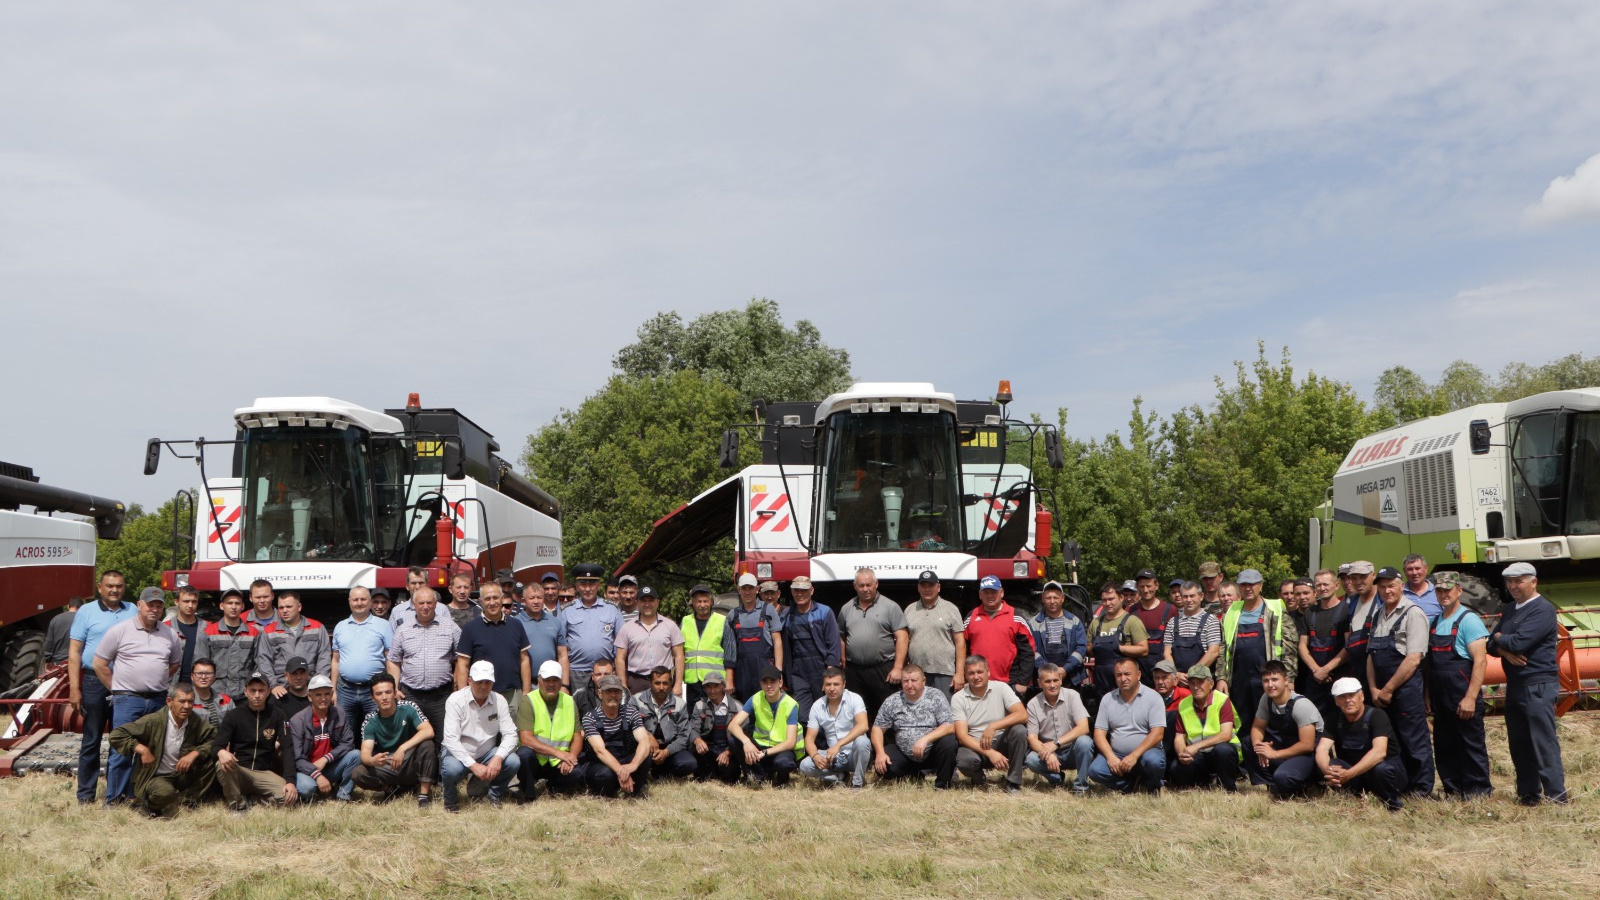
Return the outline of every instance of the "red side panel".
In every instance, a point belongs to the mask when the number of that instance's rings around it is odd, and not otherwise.
[[[86,598],[94,596],[94,567],[81,565],[0,566],[0,625],[30,618],[40,613],[60,608],[72,597]]]

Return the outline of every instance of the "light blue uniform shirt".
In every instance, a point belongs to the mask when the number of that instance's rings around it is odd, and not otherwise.
[[[74,617],[68,639],[83,642],[82,659],[82,668],[91,669],[100,640],[113,625],[135,616],[134,604],[124,600],[116,611],[108,610],[99,599],[93,602],[82,605]]]
[[[561,614],[547,611],[536,621],[525,611],[516,617],[526,631],[529,643],[528,651],[535,676],[541,663],[558,659],[558,647],[566,645],[566,625]]]
[[[1465,606],[1460,606],[1454,615],[1440,618],[1433,630],[1433,634],[1448,635],[1454,622],[1460,620],[1454,644],[1456,652],[1461,658],[1470,659],[1469,646],[1472,642],[1489,637],[1489,632],[1480,617],[1468,610]]]
[[[572,670],[582,672],[591,670],[595,661],[602,659],[615,659],[615,638],[625,624],[620,609],[598,598],[593,607],[585,607],[581,601],[564,608],[560,615],[565,624],[565,643],[569,650],[569,665]]]
[[[369,615],[365,621],[358,623],[352,618],[341,621],[335,626],[332,636],[331,649],[339,655],[339,673],[341,679],[356,682],[366,682],[383,670],[388,651],[393,643],[393,633],[389,622],[374,615]]]

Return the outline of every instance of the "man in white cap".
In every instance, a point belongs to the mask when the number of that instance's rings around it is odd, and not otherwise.
[[[356,744],[354,726],[334,702],[334,686],[329,676],[317,675],[310,679],[307,692],[311,706],[290,717],[287,727],[290,736],[296,771],[295,781],[300,800],[307,802],[320,797],[348,801],[354,785],[349,776],[360,762],[360,752]]]
[[[1327,787],[1354,793],[1370,792],[1384,800],[1391,812],[1404,808],[1401,796],[1407,779],[1388,715],[1384,710],[1365,705],[1362,683],[1351,677],[1342,677],[1334,682],[1331,691],[1341,714],[1326,722],[1327,729],[1318,742],[1316,761]]]
[[[813,601],[813,584],[807,576],[794,578],[790,585],[793,605],[788,614],[783,628],[786,662],[784,669],[790,691],[804,715],[824,695],[823,682],[826,668],[843,665],[843,651],[837,619],[830,608]]]
[[[459,785],[469,774],[488,785],[487,799],[491,806],[498,807],[511,780],[518,770],[520,761],[516,753],[518,734],[505,698],[495,690],[495,669],[492,663],[481,659],[469,667],[470,685],[453,693],[446,701],[441,780],[446,812],[459,811]]]
[[[1488,638],[1487,653],[1501,658],[1506,676],[1505,723],[1519,801],[1525,805],[1536,805],[1543,799],[1562,804],[1567,800],[1560,747],[1555,730],[1555,701],[1559,686],[1556,658],[1557,624],[1555,606],[1539,593],[1537,572],[1530,563],[1513,563],[1501,573],[1512,601],[1503,608],[1500,620]]]
[[[541,664],[538,673],[538,690],[524,695],[519,700],[515,717],[521,746],[517,752],[520,759],[520,781],[522,801],[534,800],[533,789],[538,781],[545,781],[549,794],[562,795],[576,794],[582,790],[584,773],[581,764],[581,721],[574,698],[563,690],[563,667],[557,660],[548,660]]]
[[[760,691],[759,674],[768,664],[783,669],[785,657],[782,614],[775,606],[760,599],[757,578],[748,572],[741,575],[737,581],[740,603],[727,617],[728,627],[733,631],[736,649],[732,694],[741,702]]]

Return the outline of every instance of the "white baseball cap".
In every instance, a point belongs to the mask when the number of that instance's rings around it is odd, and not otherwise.
[[[747,572],[738,577],[737,586],[741,587],[748,586],[758,586],[759,582],[755,575]]]
[[[1336,680],[1331,687],[1331,692],[1334,697],[1338,697],[1361,691],[1361,686],[1359,681],[1352,677],[1343,677]]]
[[[560,663],[555,660],[548,660],[540,664],[537,675],[540,680],[553,677],[558,678],[562,676],[562,671]]]
[[[486,660],[481,660],[472,664],[469,670],[469,677],[471,681],[493,681],[495,678],[495,670],[493,664]]]
[[[329,677],[321,675],[315,675],[309,681],[307,691],[325,688],[332,689],[334,686]]]

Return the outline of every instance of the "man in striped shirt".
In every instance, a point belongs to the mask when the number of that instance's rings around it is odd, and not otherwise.
[[[1168,621],[1163,641],[1164,659],[1172,663],[1178,675],[1180,685],[1188,686],[1187,671],[1197,665],[1212,666],[1220,654],[1222,633],[1220,619],[1205,609],[1204,594],[1200,585],[1193,582],[1185,582],[1180,592],[1181,604],[1178,615]]]
[[[438,596],[432,589],[424,586],[414,593],[407,621],[395,630],[393,644],[388,654],[387,671],[395,677],[402,697],[415,703],[433,728],[437,745],[443,739],[446,701],[454,690],[454,671],[461,630],[450,617],[438,615]]]

